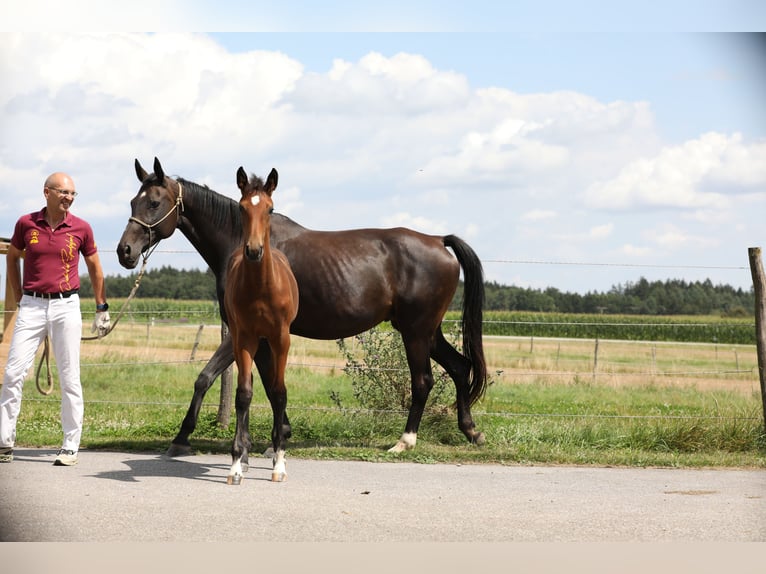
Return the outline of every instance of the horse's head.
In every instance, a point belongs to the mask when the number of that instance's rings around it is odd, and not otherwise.
[[[173,233],[179,222],[183,196],[180,183],[166,176],[159,160],[154,158],[154,173],[148,174],[136,158],[135,163],[136,174],[141,184],[138,193],[131,201],[131,216],[118,245],[117,252],[120,264],[129,270],[136,266],[140,255],[162,239],[169,237]]]
[[[277,188],[278,174],[276,170],[272,169],[265,184],[261,179],[255,176],[249,180],[244,169],[240,167],[236,174],[237,184],[241,192],[240,209],[242,216],[244,251],[244,256],[249,260],[258,262],[263,258],[264,248],[269,243],[270,223],[270,216],[273,211],[272,193]]]

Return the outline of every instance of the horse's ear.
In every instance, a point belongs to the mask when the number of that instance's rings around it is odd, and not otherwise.
[[[138,159],[135,159],[135,170],[139,181],[143,183],[143,182],[148,176],[148,174],[141,165]]]
[[[276,169],[272,168],[272,169],[268,176],[266,183],[264,187],[264,191],[270,196],[276,188],[278,183],[278,173]]]
[[[161,184],[164,182],[165,176],[164,171],[157,157],[155,157],[154,162],[154,172],[155,176],[159,179]]]
[[[237,185],[244,197],[246,187],[248,182],[247,174],[242,166],[240,166],[237,171],[236,175],[236,179]]]

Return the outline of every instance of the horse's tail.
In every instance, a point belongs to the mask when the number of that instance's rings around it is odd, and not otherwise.
[[[463,270],[464,282],[462,309],[462,325],[463,353],[470,362],[471,366],[471,376],[469,386],[470,405],[472,405],[483,396],[487,385],[487,371],[483,348],[482,331],[483,310],[485,299],[483,271],[482,264],[475,252],[465,241],[454,235],[448,235],[443,238],[444,245],[452,249]]]

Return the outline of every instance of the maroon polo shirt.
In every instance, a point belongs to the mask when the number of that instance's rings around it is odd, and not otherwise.
[[[84,220],[67,211],[63,221],[55,229],[51,229],[45,218],[45,207],[41,211],[28,214],[18,218],[10,244],[20,250],[26,250],[23,268],[22,289],[45,293],[53,293],[79,289],[80,285],[78,270],[80,253],[89,256],[98,252],[91,226]]]

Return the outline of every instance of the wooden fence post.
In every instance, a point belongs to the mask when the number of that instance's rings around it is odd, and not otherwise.
[[[8,277],[7,269],[6,271],[4,303],[4,316],[2,337],[0,335],[0,341],[11,333],[15,321],[16,307],[12,289]],[[6,238],[0,238],[0,255],[7,255],[10,245],[10,239]]]
[[[232,406],[232,392],[233,371],[232,366],[228,366],[221,375],[221,385],[217,423],[222,428],[228,428],[230,422]],[[228,326],[222,322],[221,325],[221,339],[223,340],[228,334]]]
[[[200,324],[197,332],[189,360],[190,362],[195,360],[196,354],[200,341],[204,326],[204,324]]]
[[[761,251],[760,247],[751,247],[748,251],[749,258],[754,290],[755,308],[756,346],[758,364],[758,368],[764,419],[764,429],[766,430],[766,320],[766,279],[761,259]]]
[[[595,383],[597,378],[598,366],[599,339],[597,337],[595,340],[594,358],[592,378],[593,376],[593,383]]]

